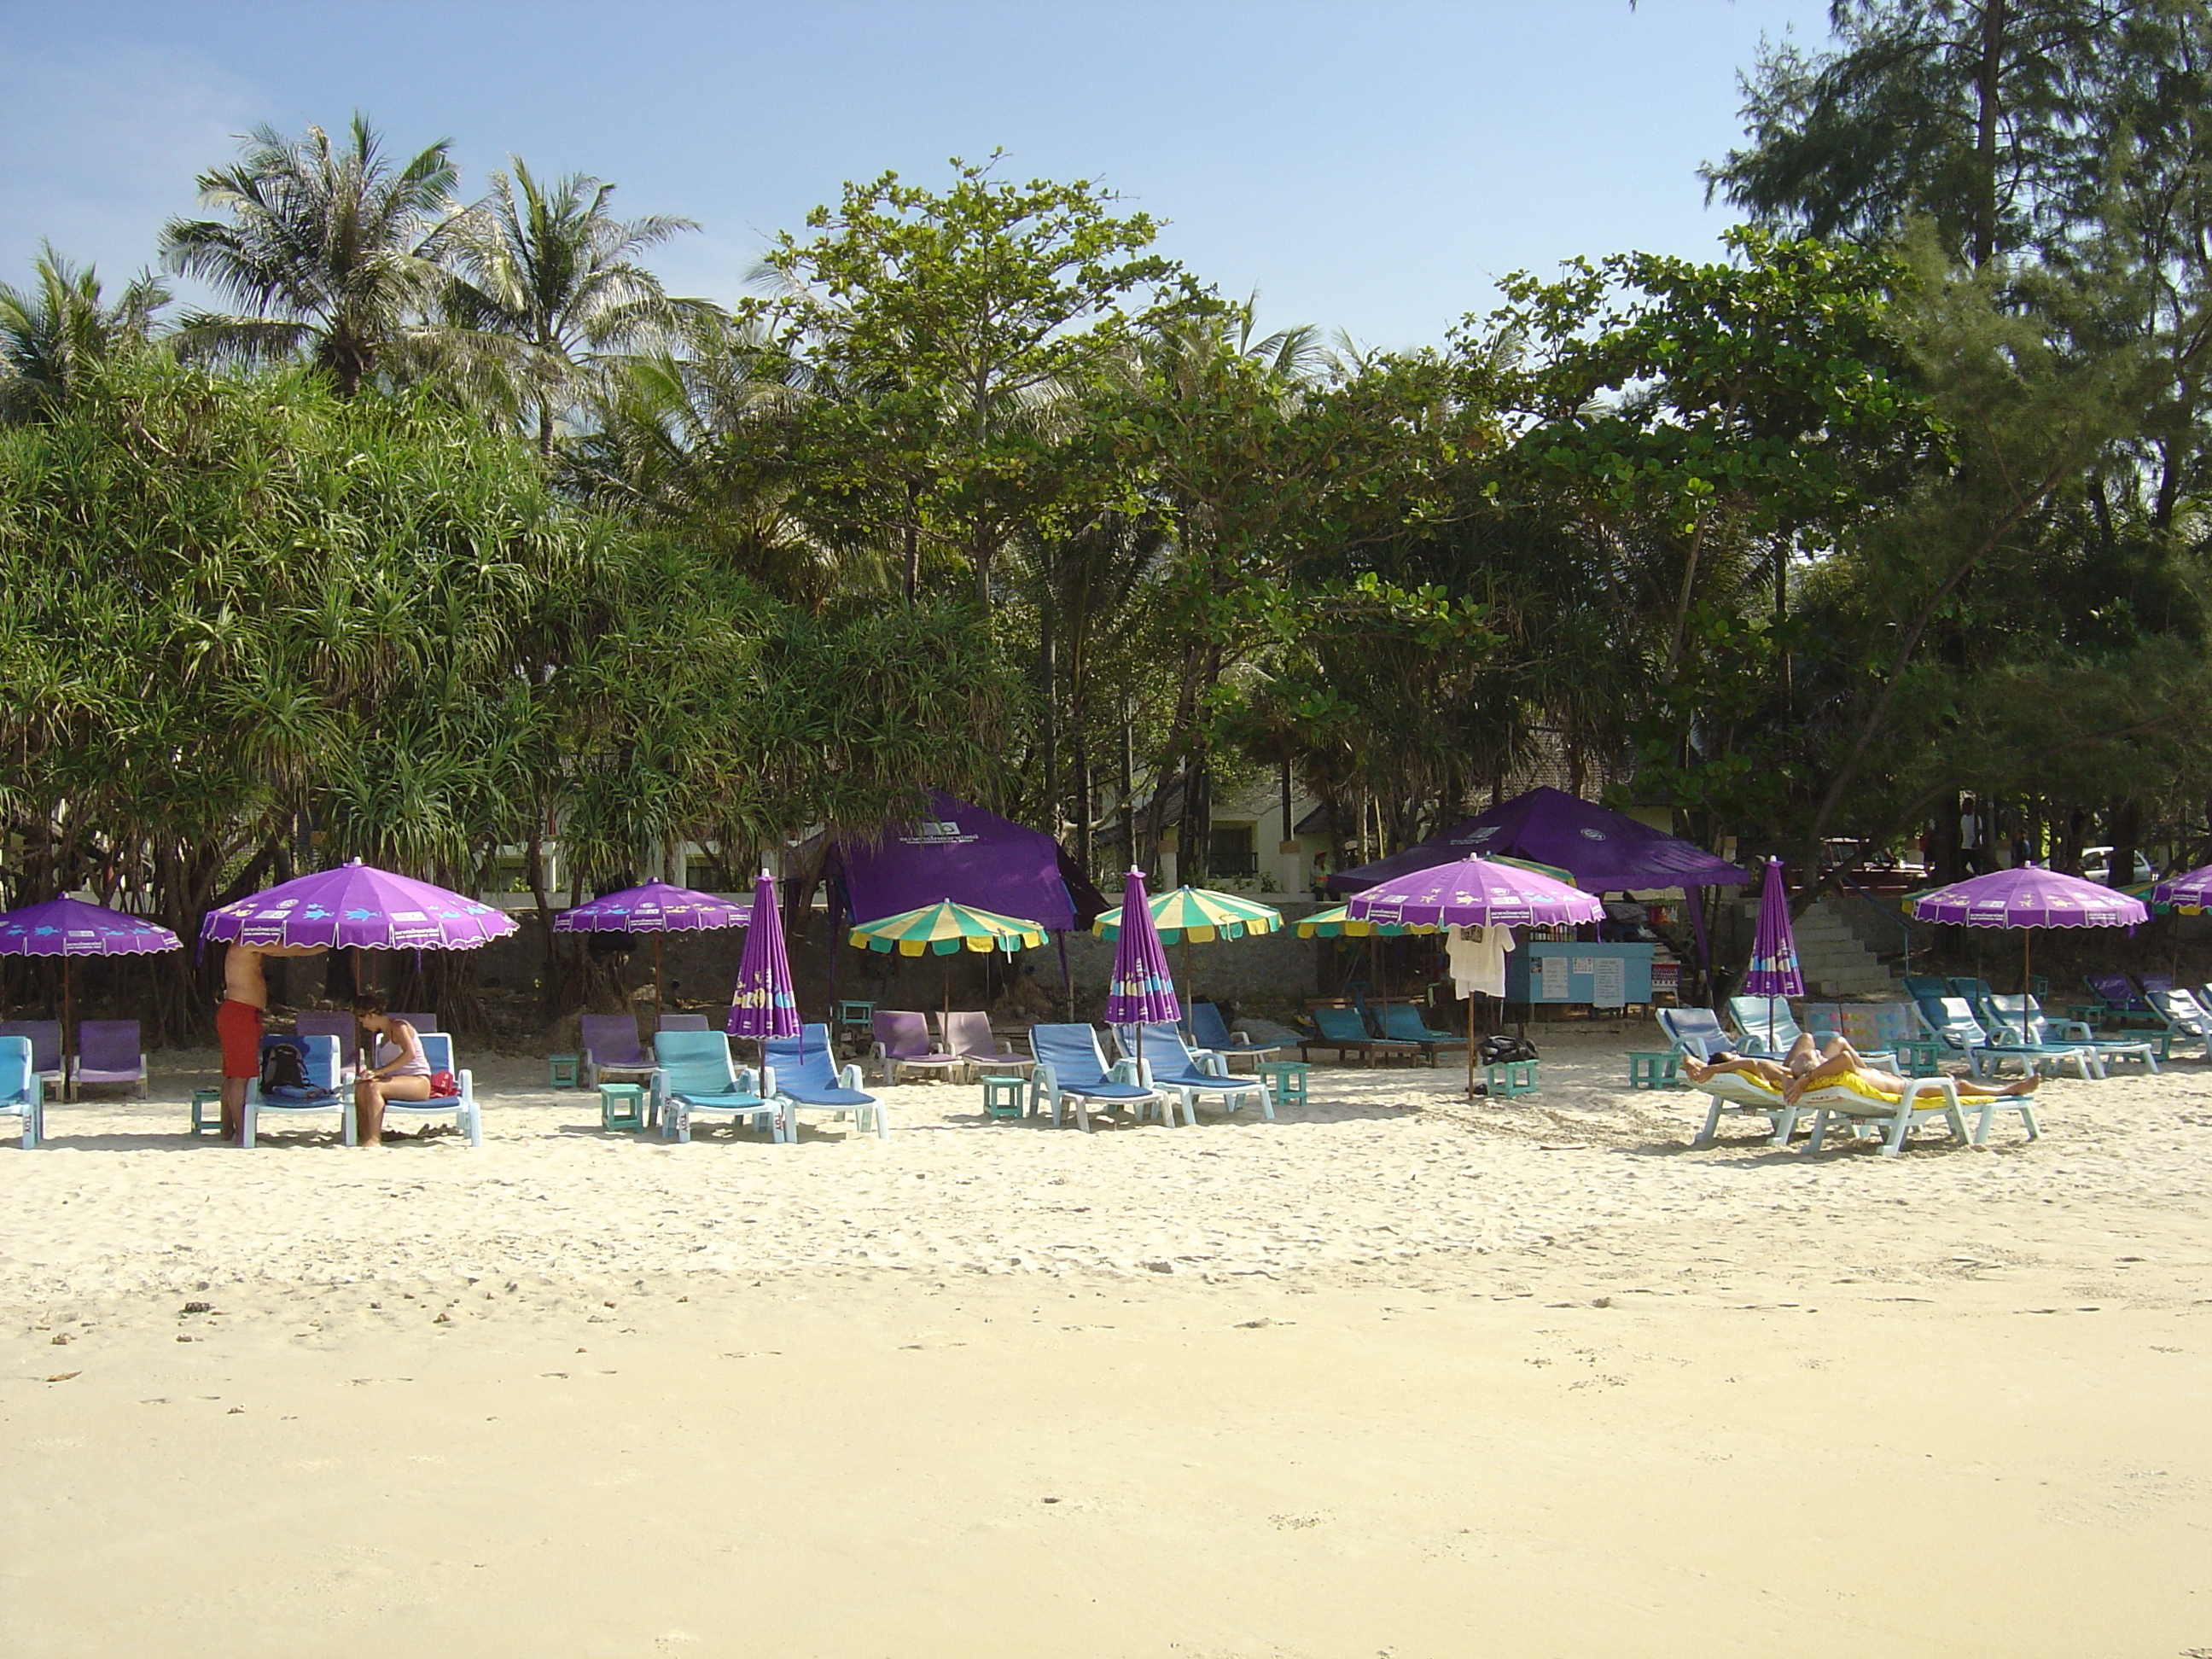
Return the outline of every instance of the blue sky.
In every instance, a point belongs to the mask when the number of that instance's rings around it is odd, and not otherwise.
[[[160,223],[193,209],[193,174],[234,154],[234,135],[262,120],[289,132],[366,110],[397,149],[451,137],[471,188],[512,150],[542,174],[579,168],[619,183],[618,210],[684,214],[706,227],[654,256],[672,291],[734,298],[766,240],[851,179],[892,168],[921,184],[944,179],[945,158],[1006,149],[1012,175],[1101,179],[1169,224],[1161,246],[1231,295],[1260,290],[1263,323],[1315,322],[1380,348],[1435,342],[1462,313],[1493,304],[1495,276],[1571,257],[1636,248],[1710,256],[1730,216],[1705,204],[1693,168],[1738,139],[1736,74],[1753,61],[1761,33],[1825,39],[1826,0],[1378,0],[1325,5],[1295,0],[810,1],[804,4],[360,0],[246,3],[0,0],[0,280],[21,281],[42,236],[115,281],[149,261]]]

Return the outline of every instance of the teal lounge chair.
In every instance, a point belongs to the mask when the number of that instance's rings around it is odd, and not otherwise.
[[[1301,1059],[1310,1061],[1314,1048],[1334,1048],[1341,1064],[1348,1053],[1359,1052],[1371,1068],[1377,1052],[1407,1055],[1419,1054],[1419,1044],[1395,1039],[1378,1038],[1369,1030],[1359,1011],[1354,1008],[1320,1006],[1309,1011],[1318,1036],[1299,1042]]]
[[[1063,1102],[1073,1111],[1079,1127],[1088,1133],[1090,1109],[1131,1106],[1139,1109],[1158,1103],[1164,1115],[1165,1106],[1155,1091],[1140,1082],[1134,1062],[1119,1061],[1109,1069],[1094,1029],[1085,1023],[1032,1025],[1029,1039],[1036,1063],[1030,1077],[1030,1109],[1048,1109],[1054,1127],[1060,1125]]]
[[[1469,1042],[1465,1036],[1428,1028],[1418,1007],[1411,1004],[1391,1003],[1383,1006],[1383,1036],[1420,1044],[1432,1067],[1437,1066],[1438,1051],[1448,1048],[1466,1049]]]
[[[1113,1027],[1116,1048],[1125,1061],[1139,1061],[1139,1084],[1178,1097],[1186,1125],[1195,1126],[1195,1103],[1202,1096],[1216,1096],[1232,1115],[1247,1101],[1257,1100],[1265,1120],[1274,1120],[1272,1092],[1261,1078],[1230,1074],[1224,1058],[1209,1051],[1194,1053],[1174,1024],[1146,1024],[1139,1046],[1134,1027]]]
[[[1938,999],[1933,1015],[1922,1004],[1918,1014],[1931,1037],[1942,1042],[1949,1051],[1966,1060],[1972,1077],[1992,1076],[2007,1060],[2019,1064],[2024,1072],[2049,1063],[2056,1069],[2070,1062],[2082,1079],[2102,1074],[2101,1060],[2092,1051],[2072,1046],[2051,1047],[1993,1036],[1980,1024],[1964,1000],[1954,996]]]
[[[727,1037],[721,1032],[661,1032],[655,1043],[657,1064],[648,1075],[653,1112],[665,1139],[687,1145],[690,1139],[690,1119],[696,1114],[724,1114],[757,1127],[764,1124],[775,1142],[791,1140],[787,1114],[773,1097],[774,1080],[749,1068],[733,1066]]]
[[[34,1068],[33,1044],[27,1036],[0,1036],[0,1115],[14,1115],[21,1120],[21,1145],[27,1149],[37,1147],[42,1133],[43,1080]]]
[[[42,1083],[59,1091],[64,1079],[61,1054],[61,1028],[59,1020],[0,1020],[0,1036],[20,1036],[31,1041],[33,1069]]]
[[[2203,1048],[2205,1058],[2212,1059],[2212,1010],[2208,1010],[2195,994],[2185,989],[2175,988],[2163,991],[2151,990],[2146,994],[2154,1008],[2167,1023],[2170,1031],[2166,1034],[2167,1053],[2175,1037],[2195,1037]]]
[[[1231,1031],[1217,1006],[1207,1001],[1192,1004],[1189,1012],[1190,1033],[1194,1048],[1218,1054],[1228,1060],[1244,1055],[1260,1060],[1279,1051],[1286,1044],[1255,1042],[1247,1031]]]
[[[859,1065],[837,1068],[826,1024],[805,1024],[797,1037],[768,1039],[763,1045],[764,1073],[763,1091],[770,1094],[782,1105],[793,1140],[796,1140],[797,1113],[802,1109],[831,1112],[840,1120],[852,1116],[860,1133],[872,1131],[880,1139],[888,1138],[887,1114],[878,1097],[861,1091]]]

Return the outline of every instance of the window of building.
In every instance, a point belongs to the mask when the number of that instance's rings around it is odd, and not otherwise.
[[[1209,848],[1209,865],[1212,874],[1218,877],[1254,877],[1259,873],[1255,826],[1246,825],[1216,825],[1212,829]]]

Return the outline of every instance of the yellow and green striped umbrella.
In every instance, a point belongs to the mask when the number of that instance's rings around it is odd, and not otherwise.
[[[1008,951],[1041,946],[1046,942],[1046,932],[1039,924],[946,901],[854,927],[848,936],[853,945],[915,957],[927,953],[949,955],[963,950],[982,952],[996,949]]]
[[[1293,924],[1294,932],[1299,938],[1382,936],[1395,937],[1415,933],[1434,933],[1436,928],[1376,922],[1350,917],[1347,905],[1340,905],[1308,915]]]
[[[1206,942],[1218,939],[1232,939],[1272,933],[1281,926],[1281,914],[1268,907],[1226,893],[1184,886],[1150,899],[1148,907],[1162,941]],[[1113,940],[1119,933],[1119,911],[1109,909],[1095,920],[1091,931],[1103,939]]]
[[[1513,866],[1538,873],[1570,886],[1578,885],[1572,873],[1565,869],[1534,860],[1499,854],[1483,854],[1487,862]]]

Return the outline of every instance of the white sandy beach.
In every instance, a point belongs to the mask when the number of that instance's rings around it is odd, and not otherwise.
[[[983,1121],[971,1087],[902,1086],[886,1143],[809,1125],[797,1147],[706,1130],[688,1147],[599,1132],[590,1096],[543,1089],[541,1061],[478,1063],[488,1144],[398,1139],[380,1152],[285,1137],[248,1153],[175,1132],[212,1055],[158,1057],[154,1101],[54,1105],[47,1149],[0,1148],[0,1447],[6,1457],[0,1650],[41,1655],[734,1655],[2178,1654],[2212,1650],[2211,1067],[2181,1060],[2160,1078],[2047,1084],[2039,1144],[2001,1119],[1988,1150],[1773,1152],[1738,1123],[1710,1151],[1687,1149],[1704,1097],[1626,1091],[1628,1030],[1549,1034],[1534,1099],[1466,1104],[1453,1070],[1319,1068],[1314,1104],[1280,1120],[1080,1133]]]

